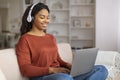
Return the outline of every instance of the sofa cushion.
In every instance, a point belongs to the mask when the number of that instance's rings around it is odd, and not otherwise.
[[[6,80],[6,79],[2,71],[1,70],[0,68],[0,80]]]
[[[15,50],[16,49],[10,48],[12,49],[6,49],[0,50],[0,67],[6,77],[7,80],[27,80],[23,78],[20,73],[19,68],[17,61]]]

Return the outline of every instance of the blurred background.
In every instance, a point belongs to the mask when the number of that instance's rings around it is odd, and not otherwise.
[[[18,41],[20,36],[20,32],[19,31],[21,24],[21,18],[27,6],[31,5],[32,3],[41,2],[42,2],[48,5],[51,11],[50,13],[50,17],[51,21],[47,30],[48,33],[52,34],[56,37],[57,41],[57,43],[65,42],[66,43],[70,43],[73,50],[74,49],[89,48],[93,47],[97,47],[101,49],[102,50],[108,50],[119,51],[120,53],[120,0],[0,0],[0,49],[13,48],[14,48]]]

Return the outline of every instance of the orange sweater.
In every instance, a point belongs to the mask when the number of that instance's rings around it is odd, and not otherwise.
[[[23,75],[28,77],[43,76],[49,74],[49,67],[64,67],[66,66],[66,62],[62,61],[58,53],[58,51],[55,39],[52,35],[48,34],[47,34],[44,36],[37,36],[28,34],[24,34],[19,40],[19,41],[16,47],[16,52],[19,65],[21,72]]]

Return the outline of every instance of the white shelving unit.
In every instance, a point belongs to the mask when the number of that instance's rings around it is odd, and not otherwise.
[[[70,21],[70,6],[69,8],[70,1],[68,0],[47,0],[46,3],[49,7],[50,9],[50,20],[51,18],[49,26],[47,30],[47,32],[53,34],[55,36],[58,43],[65,42],[70,43],[70,23],[69,25]]]
[[[70,40],[72,48],[74,49],[89,48],[94,47],[95,43],[95,1],[93,0],[70,0],[70,27],[71,29],[70,34],[71,38]]]
[[[58,43],[65,42],[70,43],[71,45],[74,49],[79,48],[77,49],[83,48],[87,48],[94,47],[95,43],[95,0],[34,0],[31,2],[37,2],[39,1],[43,2],[49,6],[50,10],[50,23],[47,30],[47,33],[50,33],[54,35],[55,36]]]
[[[77,49],[83,48],[87,48],[94,47],[95,43],[95,1],[93,0],[48,0],[46,1],[51,11],[50,15],[51,17],[51,22],[49,26],[47,31],[52,34],[55,35],[56,38],[58,43],[63,42],[65,42],[70,43],[73,48],[79,48]]]

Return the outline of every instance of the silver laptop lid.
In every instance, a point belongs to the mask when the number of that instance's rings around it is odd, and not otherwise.
[[[83,49],[77,50],[75,51],[72,64],[71,73],[70,73],[73,77],[79,75],[86,73],[87,73],[92,70],[92,69],[94,66],[96,59],[97,54],[98,52],[98,48],[91,48],[87,49]]]

